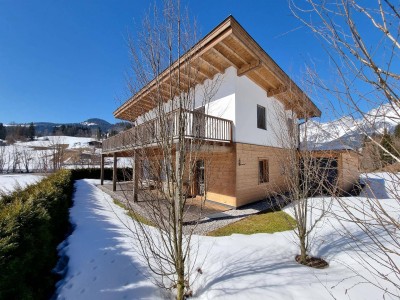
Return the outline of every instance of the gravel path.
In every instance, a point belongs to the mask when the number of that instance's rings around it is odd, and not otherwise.
[[[186,226],[186,230],[193,229],[193,226],[195,226],[194,231],[195,234],[206,235],[207,233],[223,227],[227,225],[238,221],[249,216],[271,209],[278,207],[278,200],[274,199],[273,201],[259,201],[245,206],[241,208],[233,209],[223,212],[211,215],[208,216],[200,220],[198,224]]]
[[[260,201],[244,206],[244,207],[235,209],[235,208],[221,212],[215,213],[202,218],[197,222],[192,222],[192,224],[187,224],[184,228],[185,232],[193,231],[196,234],[202,235],[206,235],[207,233],[223,227],[227,225],[238,221],[246,217],[274,208],[278,207],[278,199],[274,199],[273,201]],[[97,185],[97,187],[117,200],[126,206],[127,204],[126,196],[125,198],[117,193],[113,193],[107,188],[105,186]],[[148,213],[143,207],[134,202],[130,202],[129,206],[137,213],[145,217]]]

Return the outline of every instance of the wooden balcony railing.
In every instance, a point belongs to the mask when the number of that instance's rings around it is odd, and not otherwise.
[[[182,111],[182,114],[180,115],[180,110],[176,110],[165,115],[162,122],[157,118],[149,121],[122,132],[103,141],[102,146],[103,152],[109,152],[127,150],[137,147],[145,146],[151,144],[156,144],[167,139],[175,139],[178,137],[179,125],[179,120],[180,116],[184,123],[183,129],[185,138],[209,141],[232,142],[232,121],[198,112],[190,111]]]

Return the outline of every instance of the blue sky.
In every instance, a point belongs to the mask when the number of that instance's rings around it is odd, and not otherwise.
[[[92,117],[102,118],[110,122],[116,122],[112,113],[127,96],[125,75],[129,70],[129,56],[126,40],[129,32],[136,32],[135,24],[139,24],[151,1],[120,0],[116,1],[104,0],[44,0],[38,1],[0,0],[0,123],[17,122],[46,121],[53,122],[79,122]],[[201,36],[206,34],[231,13],[277,63],[299,83],[306,62],[324,63],[325,55],[319,44],[309,32],[291,15],[286,1],[264,0],[252,1],[251,5],[246,1],[232,0],[208,1],[183,0],[183,4],[187,5],[192,16],[196,18]]]

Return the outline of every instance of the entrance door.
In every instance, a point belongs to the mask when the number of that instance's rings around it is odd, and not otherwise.
[[[203,106],[193,111],[193,136],[199,138],[204,138],[205,136],[205,107]]]
[[[205,173],[204,160],[197,160],[196,163],[196,185],[197,194],[203,196],[205,192]]]

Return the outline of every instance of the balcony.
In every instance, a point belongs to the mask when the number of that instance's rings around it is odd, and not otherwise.
[[[185,138],[200,141],[228,143],[232,142],[232,121],[198,112],[192,111],[175,110],[169,113],[164,116],[163,126],[160,126],[160,122],[159,117],[122,132],[103,141],[102,146],[103,153],[107,153],[114,152],[131,150],[140,147],[155,146],[164,141],[168,140],[172,141],[177,140],[179,128],[179,118],[185,122],[183,129]]]

